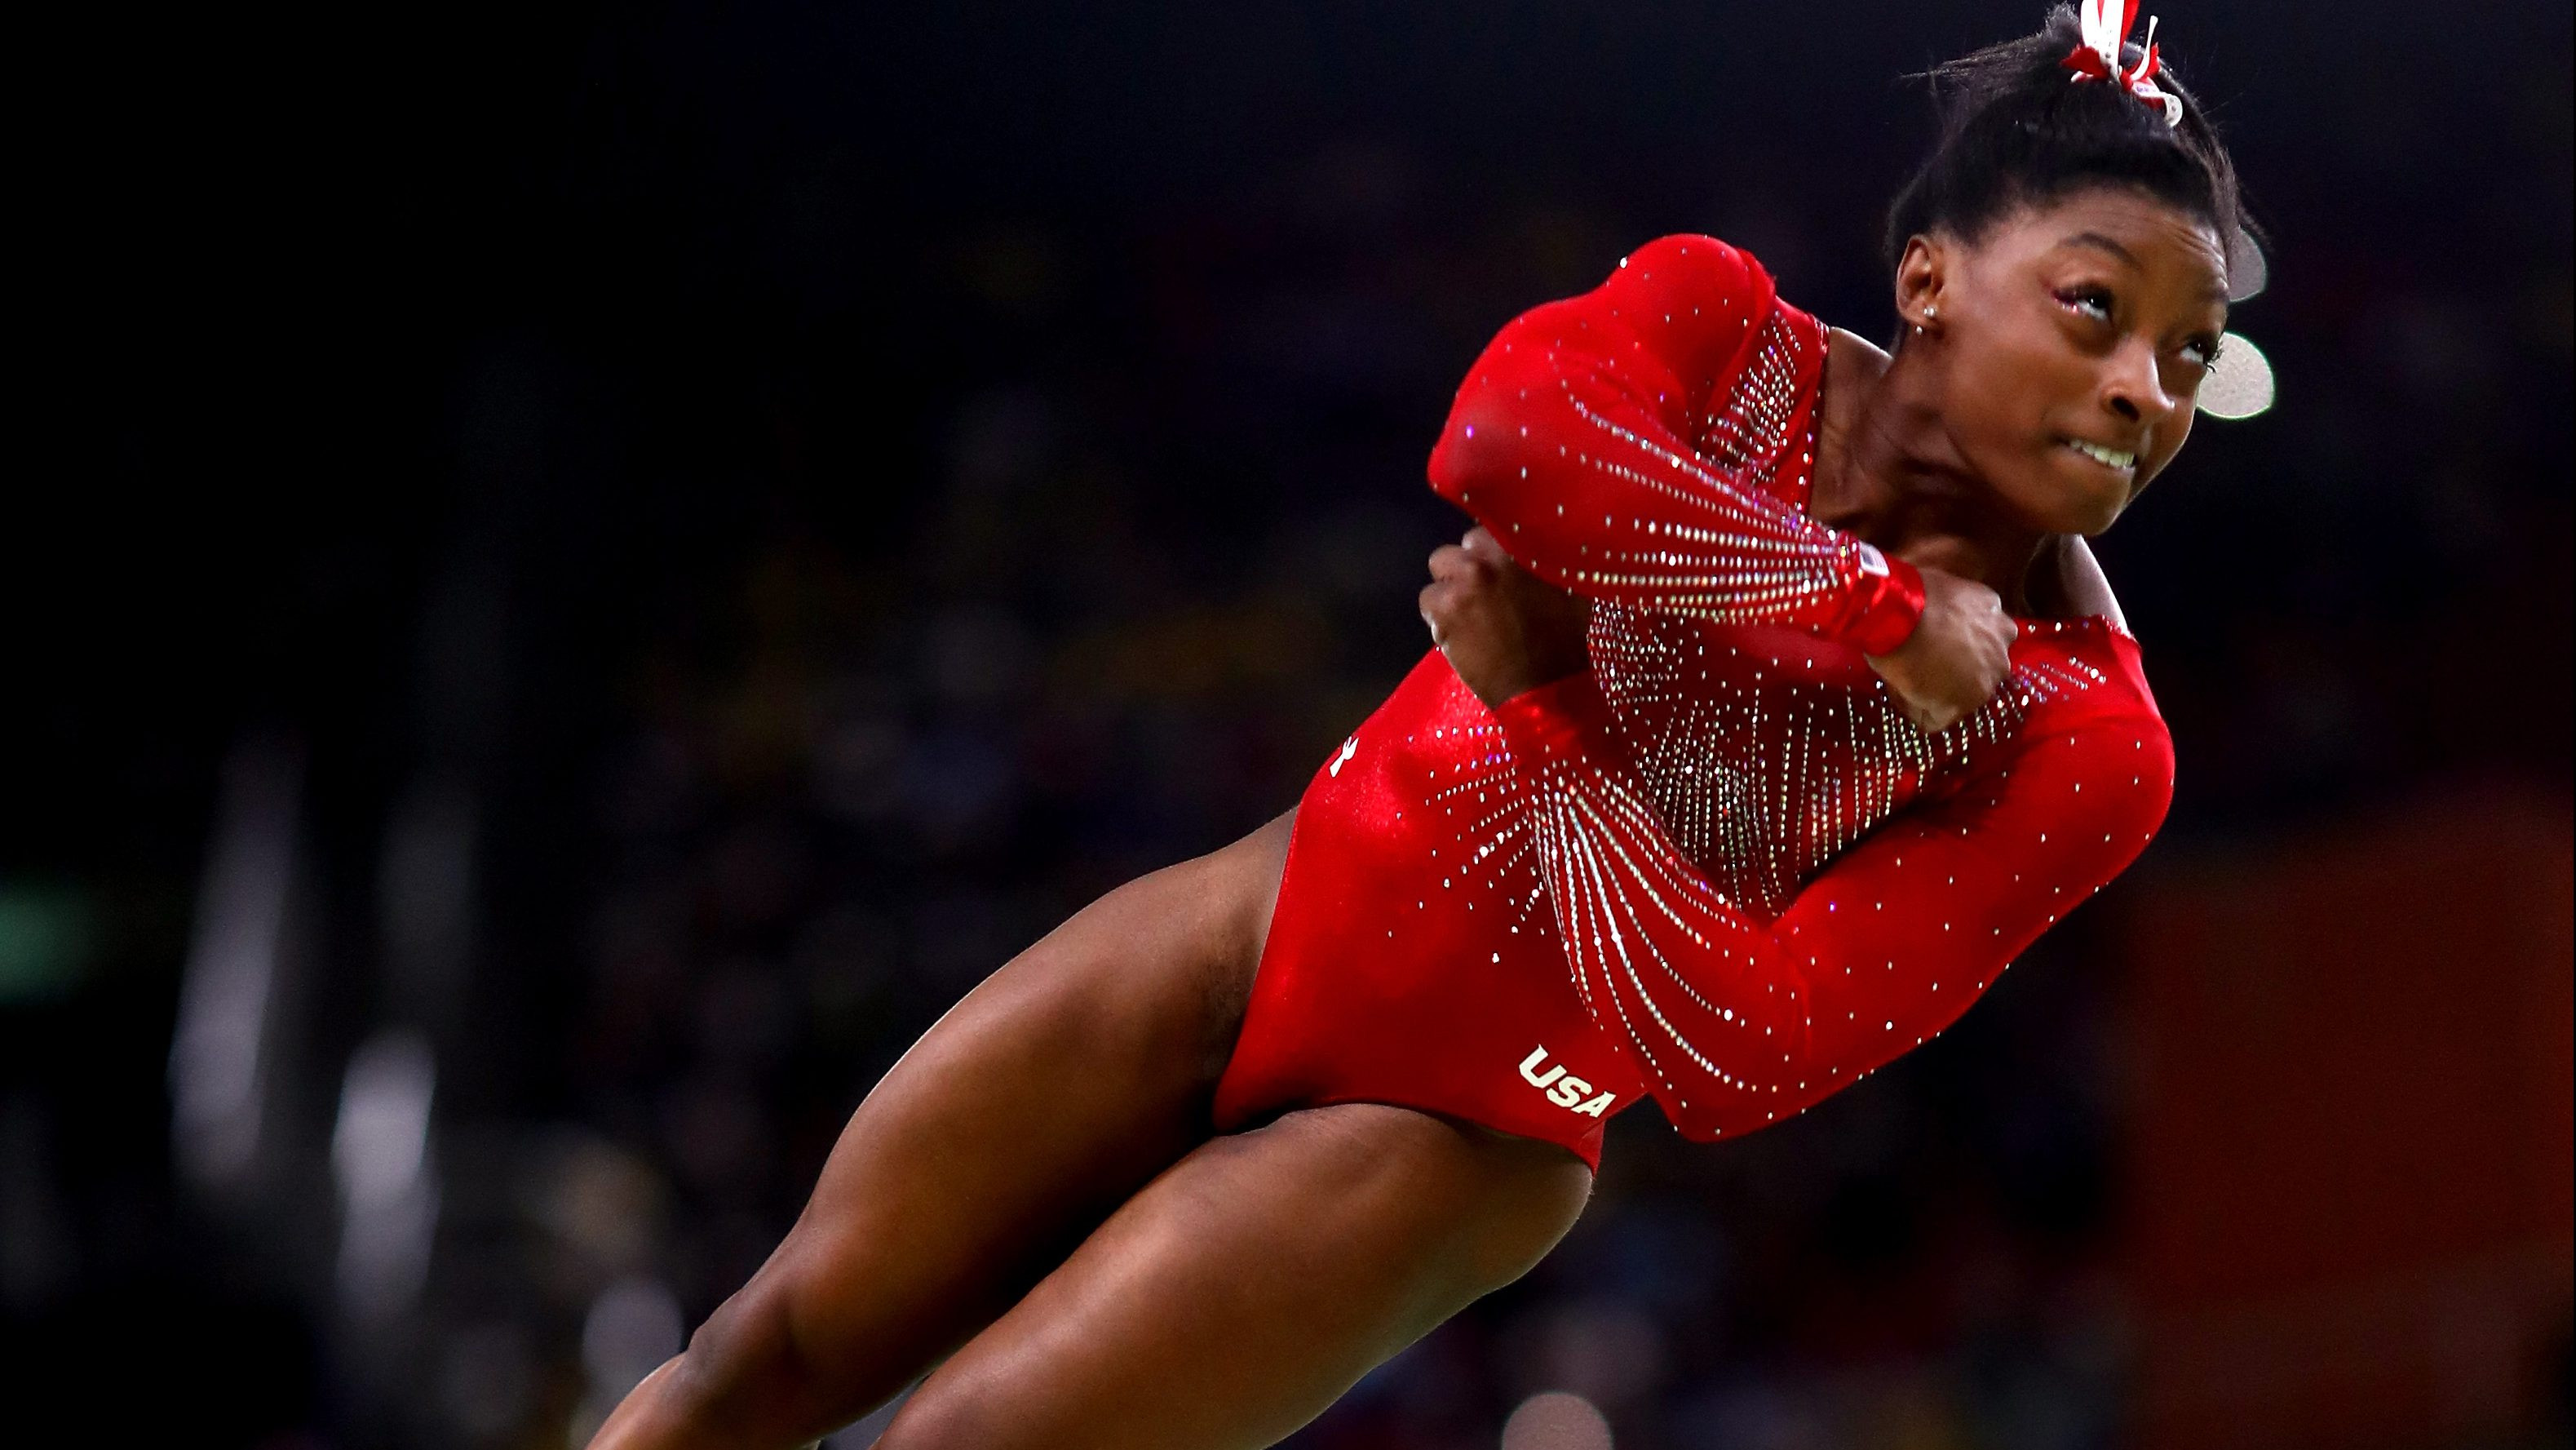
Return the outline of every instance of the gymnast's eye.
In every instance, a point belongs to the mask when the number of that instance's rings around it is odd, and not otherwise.
[[[2108,322],[2112,316],[2113,297],[2107,289],[2087,286],[2061,291],[2056,294],[2060,302],[2079,314]]]
[[[2220,336],[2204,334],[2189,340],[2185,345],[2186,351],[2196,351],[2197,356],[2193,359],[2198,366],[2205,370],[2213,366],[2224,347],[2224,339]]]

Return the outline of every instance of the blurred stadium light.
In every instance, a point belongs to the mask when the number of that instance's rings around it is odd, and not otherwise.
[[[1501,1439],[1502,1450],[1612,1450],[1613,1435],[1602,1412],[1583,1396],[1562,1392],[1548,1392],[1531,1397],[1516,1408],[1505,1424]]]
[[[286,930],[295,854],[302,767],[296,752],[266,743],[239,746],[227,766],[213,849],[203,880],[170,1056],[173,1149],[184,1172],[204,1188],[230,1191],[246,1178],[258,1153],[263,1126],[266,1041]]]
[[[2210,374],[2203,382],[2195,403],[2200,411],[2222,419],[2235,420],[2253,417],[2269,410],[2275,399],[2275,376],[2269,360],[2245,335],[2228,332]]]
[[[418,1033],[399,1029],[377,1033],[359,1048],[348,1064],[332,1147],[332,1162],[341,1193],[343,1214],[338,1277],[343,1307],[358,1321],[384,1323],[415,1303],[426,1273],[440,1195],[429,1140],[436,1076],[434,1055]]]

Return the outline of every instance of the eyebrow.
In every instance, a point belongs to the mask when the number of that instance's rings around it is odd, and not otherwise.
[[[2060,244],[2066,246],[2090,246],[2110,253],[2134,267],[2140,265],[2134,255],[2124,246],[2115,240],[2097,232],[2086,231],[2073,234],[2063,239]]]
[[[2061,240],[2060,246],[2085,246],[2108,252],[2134,268],[2143,269],[2142,265],[2131,251],[2114,239],[2098,232],[2084,231],[2067,236]],[[2210,287],[2204,293],[2204,299],[2217,302],[2224,308],[2231,301],[2224,283]]]

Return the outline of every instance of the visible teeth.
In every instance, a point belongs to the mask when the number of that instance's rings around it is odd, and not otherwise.
[[[2134,453],[2111,450],[2080,440],[2067,440],[2070,446],[2092,458],[2114,469],[2126,470],[2134,465],[2135,459]]]

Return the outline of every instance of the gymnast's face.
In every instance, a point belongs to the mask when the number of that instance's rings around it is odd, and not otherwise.
[[[2030,524],[2045,532],[2091,535],[2102,532],[2181,448],[2193,421],[2195,395],[2213,359],[2226,323],[2225,251],[2210,225],[2141,191],[2099,187],[2007,214],[1972,244],[1941,235],[1914,238],[1898,268],[1898,304],[1905,321],[1926,326],[1905,345],[1930,344],[1943,429],[1964,464]]]

